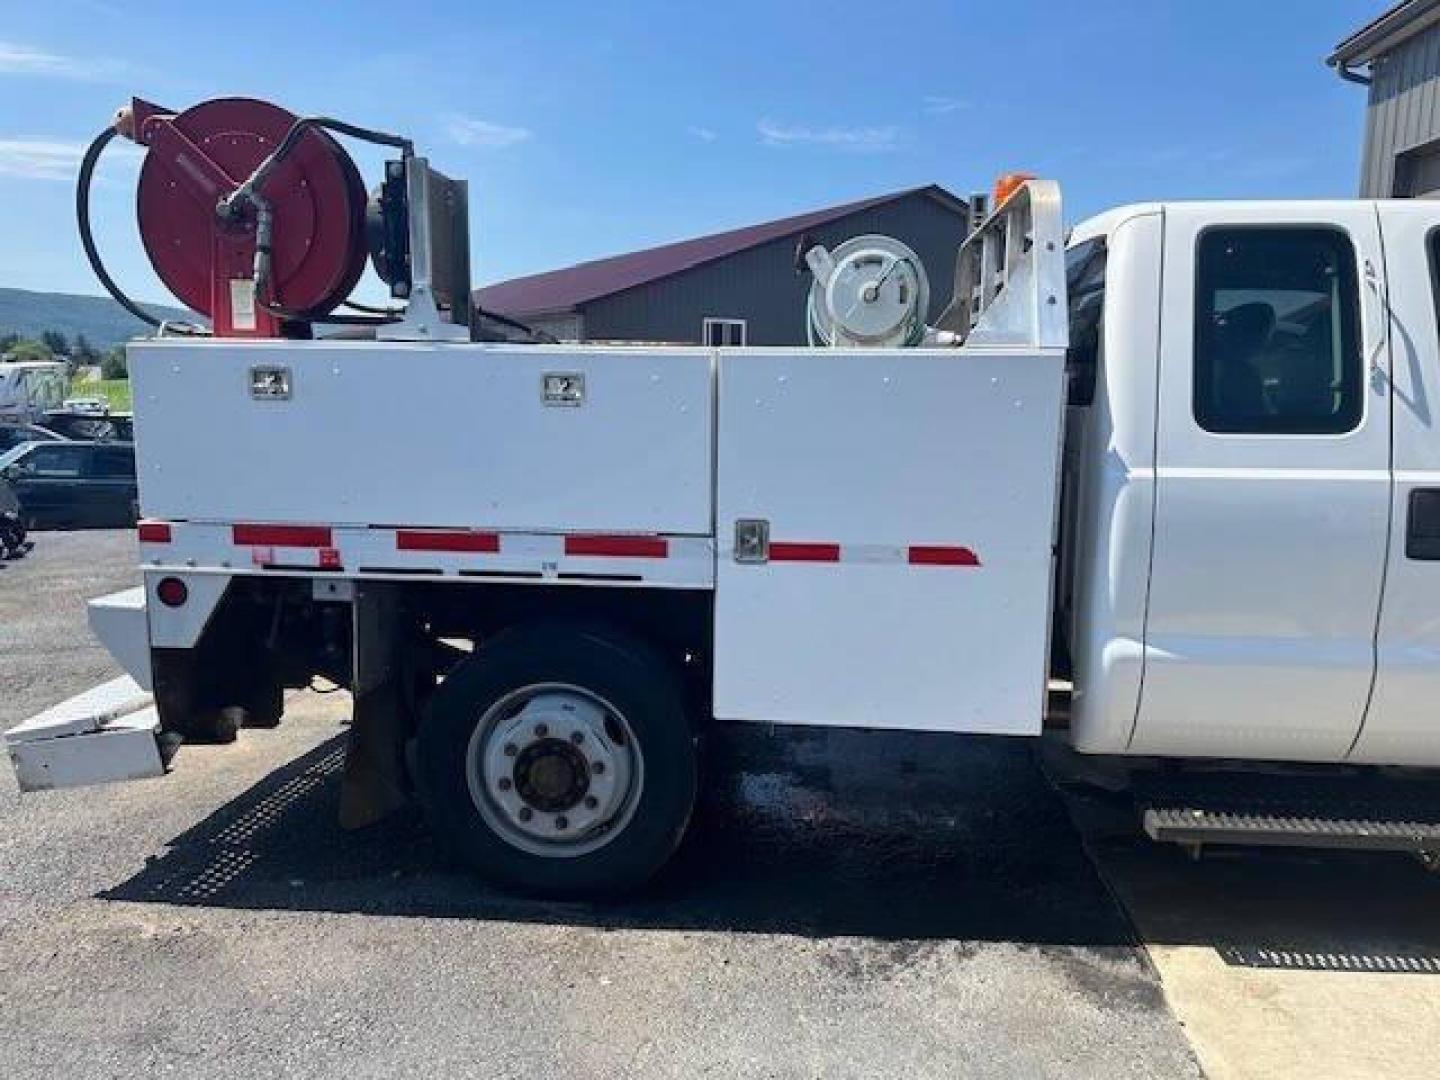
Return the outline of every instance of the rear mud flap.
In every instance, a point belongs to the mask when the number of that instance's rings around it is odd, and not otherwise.
[[[130,676],[122,676],[53,706],[3,735],[21,791],[29,792],[164,776],[175,745],[160,734],[158,716],[150,695]]]
[[[353,721],[350,729],[340,797],[339,819],[343,828],[354,829],[374,824],[405,805],[409,799],[404,760],[404,742],[410,728],[401,691],[401,623],[398,590],[386,583],[367,583],[356,591],[353,609]]]

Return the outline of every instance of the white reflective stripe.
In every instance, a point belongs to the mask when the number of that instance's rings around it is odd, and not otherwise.
[[[171,522],[169,543],[141,543],[142,565],[147,569],[169,568],[228,573],[299,572],[361,577],[428,576],[469,579],[513,576],[521,578],[611,582],[631,581],[662,587],[711,588],[714,581],[714,543],[709,537],[667,536],[645,533],[501,533],[491,530],[420,528],[405,526],[329,526],[331,547],[235,544],[230,524]]]
[[[842,544],[840,551],[840,562],[845,563],[870,564],[891,564],[908,562],[908,547],[904,546],[865,544]]]

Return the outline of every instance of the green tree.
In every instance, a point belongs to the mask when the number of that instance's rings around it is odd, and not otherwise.
[[[82,366],[97,366],[102,364],[102,353],[82,334],[77,336],[70,352],[67,364],[67,373],[70,378],[74,378]]]
[[[17,342],[9,351],[10,358],[17,361],[48,361],[54,358],[51,350],[43,342],[26,339]]]
[[[124,346],[116,346],[106,353],[101,362],[101,374],[103,379],[128,379],[128,370]]]
[[[19,334],[12,332],[7,332],[0,336],[0,355],[10,352],[20,340]]]
[[[88,365],[100,364],[102,357],[100,352],[82,333],[75,340],[71,353],[81,364]]]
[[[57,331],[47,330],[42,333],[41,341],[55,357],[64,357],[69,355],[70,349],[68,339],[64,334]]]

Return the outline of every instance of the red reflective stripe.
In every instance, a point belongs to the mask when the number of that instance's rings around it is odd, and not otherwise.
[[[169,543],[172,539],[171,525],[167,522],[142,520],[138,524],[137,529],[139,541],[147,543]]]
[[[399,550],[497,553],[500,549],[500,534],[492,532],[423,530],[402,530],[396,532],[396,545]]]
[[[841,553],[840,545],[831,543],[794,542],[772,542],[769,547],[769,560],[774,561],[823,562],[839,562]]]
[[[332,530],[327,526],[236,524],[232,528],[233,542],[238,545],[266,545],[286,547],[332,547]]]
[[[977,567],[981,565],[978,556],[969,548],[958,546],[911,546],[908,550],[908,562],[913,565],[931,565]]]
[[[573,535],[564,537],[564,553],[568,556],[597,556],[663,558],[668,556],[668,541],[665,537],[613,535]]]

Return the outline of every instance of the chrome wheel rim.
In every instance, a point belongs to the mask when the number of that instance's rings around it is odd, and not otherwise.
[[[488,827],[508,844],[531,855],[571,859],[598,850],[621,833],[633,816],[644,784],[643,757],[626,717],[608,701],[581,687],[557,682],[522,687],[502,697],[481,716],[468,743],[466,767],[470,796]]]

